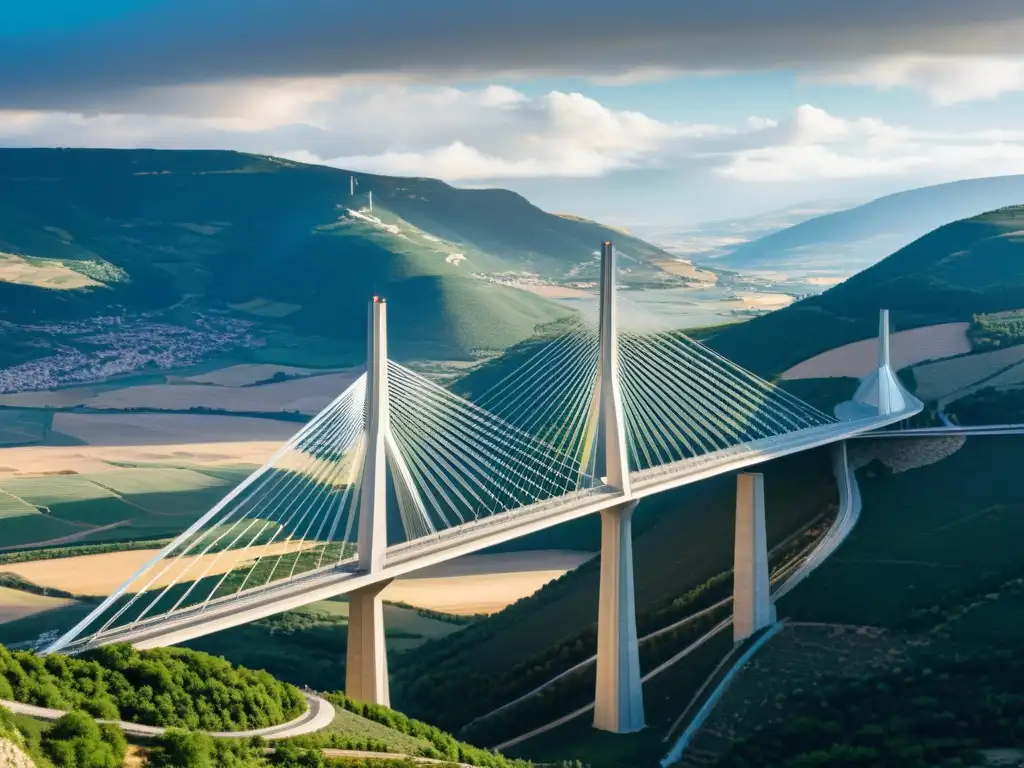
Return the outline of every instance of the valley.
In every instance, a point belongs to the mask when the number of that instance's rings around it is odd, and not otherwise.
[[[69,199],[82,202],[78,179],[108,167],[114,177],[112,198],[57,215],[41,205],[40,170],[26,172],[27,154],[0,151],[0,173],[17,180],[3,201],[21,212],[0,227],[0,334],[0,642],[15,648],[39,647],[76,622],[247,477],[365,371],[366,295],[384,294],[392,310],[394,358],[428,381],[474,400],[553,341],[596,318],[598,265],[593,248],[609,237],[621,248],[619,305],[623,327],[635,333],[685,329],[713,350],[829,413],[876,365],[877,308],[893,309],[892,362],[904,386],[926,404],[915,424],[982,423],[1024,411],[1020,273],[1021,209],[999,210],[942,227],[833,288],[834,275],[727,270],[728,255],[705,263],[578,217],[550,215],[501,190],[458,190],[430,180],[358,175],[374,200],[350,199],[349,173],[239,153],[84,153],[72,162],[43,153],[32,157]],[[729,474],[646,498],[636,508],[632,532],[636,617],[647,731],[620,737],[592,729],[601,539],[601,520],[591,515],[397,578],[381,592],[393,711],[347,702],[315,744],[343,749],[379,738],[404,753],[430,757],[455,736],[515,757],[479,757],[470,747],[445,754],[478,766],[580,759],[590,768],[654,766],[684,727],[688,704],[736,648],[720,627],[732,614],[735,478]],[[1014,437],[851,441],[849,456],[864,504],[861,518],[838,552],[777,604],[784,628],[743,668],[683,763],[749,766],[751,757],[779,749],[748,723],[815,709],[802,691],[811,683],[842,699],[847,681],[911,678],[921,697],[948,695],[905,670],[929,665],[956,679],[962,665],[1018,640],[1020,565],[1013,466],[1021,454]],[[346,686],[346,654],[355,601],[328,598],[187,642],[184,653],[207,652],[291,684],[338,692]],[[830,449],[821,448],[757,465],[764,476],[769,567],[776,581],[796,569],[842,515]],[[202,554],[183,558],[152,585],[258,572],[263,559],[292,565],[328,549],[255,512],[260,537],[241,556],[218,543],[229,531],[213,529]],[[450,472],[432,488],[441,497],[459,492]]]

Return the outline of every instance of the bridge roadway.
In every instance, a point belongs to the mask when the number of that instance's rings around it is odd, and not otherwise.
[[[155,617],[69,645],[66,651],[73,652],[117,642],[128,642],[141,649],[173,645],[382,582],[560,524],[658,493],[789,455],[838,442],[902,421],[920,410],[916,406],[907,411],[873,416],[811,428],[746,444],[712,454],[630,474],[631,492],[627,495],[608,486],[601,486],[454,527],[438,534],[388,547],[384,567],[375,572],[358,571],[355,558],[325,569],[310,572],[285,583],[269,587],[259,587],[166,616]]]
[[[961,436],[984,436],[1017,435],[1024,434],[1024,424],[1003,424],[999,425],[950,426],[886,430],[865,434],[853,435],[854,439],[930,437]]]

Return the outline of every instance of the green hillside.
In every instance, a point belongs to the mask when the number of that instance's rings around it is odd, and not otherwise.
[[[187,300],[189,307],[229,311],[266,329],[364,347],[367,298],[382,293],[391,301],[395,352],[404,356],[465,357],[482,350],[500,350],[532,335],[537,325],[559,320],[571,314],[554,302],[504,284],[511,273],[527,272],[552,283],[596,279],[599,243],[614,237],[630,270],[627,281],[645,283],[663,274],[648,262],[668,256],[656,247],[593,223],[544,213],[520,196],[504,190],[459,190],[435,180],[359,175],[354,196],[347,171],[227,151],[0,149],[0,322],[5,341],[1,365],[38,357],[47,340],[23,325],[159,311]]]
[[[1001,312],[1024,307],[1024,208],[1017,205],[942,226],[860,273],[820,295],[805,299],[786,308],[735,326],[726,327],[706,341],[720,353],[762,375],[773,376],[799,362],[825,350],[877,334],[878,309],[889,307],[894,328],[901,330],[936,323],[973,320],[976,314]]]

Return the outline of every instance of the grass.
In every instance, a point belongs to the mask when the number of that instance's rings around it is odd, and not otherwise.
[[[417,754],[431,746],[427,740],[409,735],[362,717],[352,712],[336,707],[334,720],[328,726],[318,733],[328,739],[333,734],[340,734],[347,737],[370,740],[387,745],[390,751],[408,754]]]
[[[50,475],[38,477],[14,478],[0,481],[0,489],[21,498],[33,505],[49,507],[56,504],[86,501],[114,497],[114,492],[91,481],[83,475]]]
[[[945,594],[1012,567],[1024,565],[1019,541],[1024,540],[1024,489],[1017,477],[1024,449],[1018,439],[1007,437],[970,437],[959,451],[938,463],[897,474],[876,474],[867,469],[858,473],[863,502],[862,517],[847,541],[817,572],[780,602],[779,613],[800,620],[891,626],[898,624],[911,610],[933,603]]]
[[[7,547],[39,544],[51,540],[89,531],[89,527],[74,524],[48,515],[35,514],[0,519],[0,550]],[[105,533],[114,533],[110,531]]]
[[[222,484],[207,475],[190,470],[166,467],[164,468],[137,468],[109,470],[98,473],[83,475],[81,477],[113,492],[124,496],[147,494],[190,491]]]
[[[0,519],[21,517],[27,515],[37,514],[38,510],[33,505],[29,504],[17,496],[0,490]]]

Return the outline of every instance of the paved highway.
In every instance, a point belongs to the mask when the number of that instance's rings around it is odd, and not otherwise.
[[[335,710],[330,702],[314,694],[304,693],[307,703],[307,711],[288,723],[245,731],[223,732],[209,732],[212,736],[220,738],[245,738],[259,736],[268,739],[279,739],[302,735],[319,731],[331,723],[335,716]],[[44,720],[58,720],[66,711],[35,706],[12,701],[0,700],[0,705],[10,711]],[[144,737],[151,737],[165,733],[166,728],[121,721],[96,720],[101,723],[112,723],[129,735]]]

